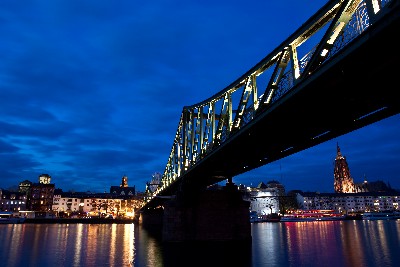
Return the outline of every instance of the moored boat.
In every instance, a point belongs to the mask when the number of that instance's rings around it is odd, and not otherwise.
[[[295,214],[285,214],[285,215],[281,217],[280,221],[283,222],[303,222],[312,221],[316,221],[316,219],[315,217],[311,217],[303,216]]]
[[[400,219],[400,212],[391,211],[387,211],[385,212],[366,212],[362,215],[362,219],[365,220],[385,220]]]
[[[23,223],[25,220],[25,218],[17,217],[13,216],[13,213],[11,212],[0,212],[0,224],[14,224]]]
[[[250,221],[251,223],[255,223],[260,222],[260,220],[256,211],[250,211]]]
[[[251,223],[268,222],[279,222],[281,218],[281,216],[280,215],[276,213],[272,213],[265,215],[258,215],[256,211],[251,211],[250,214],[250,221]]]
[[[271,213],[269,214],[264,217],[264,221],[269,222],[280,222],[281,218],[281,216],[279,214],[275,213]]]
[[[338,213],[333,210],[312,210],[308,211],[298,210],[298,211],[286,214],[285,215],[281,217],[280,221],[283,222],[299,222],[320,221],[332,221],[345,220],[346,216],[343,214]]]

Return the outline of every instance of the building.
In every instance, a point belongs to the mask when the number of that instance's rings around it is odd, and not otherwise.
[[[356,192],[396,192],[396,190],[392,189],[389,183],[388,185],[384,182],[379,180],[377,181],[368,182],[365,178],[364,181],[361,183],[356,183],[355,186]]]
[[[135,186],[131,187],[128,186],[128,177],[125,175],[124,175],[121,180],[121,185],[119,186],[111,186],[110,189],[110,194],[113,194],[118,196],[130,198],[135,196]]]
[[[133,197],[128,198],[109,193],[72,192],[63,192],[59,189],[56,189],[54,195],[54,199],[52,209],[59,217],[69,217],[73,216],[84,217],[105,217],[109,216],[118,217],[124,217],[133,218],[135,210],[141,208],[142,201],[139,201]]]
[[[30,192],[28,196],[27,203],[27,209],[31,211],[36,211],[47,212],[52,210],[54,192],[55,188],[55,185],[53,184],[34,183],[31,187]]]
[[[39,183],[44,184],[50,184],[51,182],[51,176],[48,174],[43,174],[39,175]]]
[[[348,164],[346,159],[341,153],[339,145],[337,143],[337,153],[336,157],[334,161],[334,189],[335,193],[354,193],[356,192],[354,182],[352,177],[351,176]]]
[[[400,199],[400,192],[363,192],[348,194],[350,193],[328,193],[306,192],[296,193],[296,198],[300,208],[304,210],[327,209],[335,210],[341,213],[359,213],[371,211],[400,211],[399,207]]]
[[[272,183],[267,183],[267,185],[262,182],[261,181],[257,187],[247,187],[246,189],[247,197],[250,201],[250,211],[255,212],[261,216],[279,212],[279,196],[281,195],[282,189],[284,193],[284,187],[279,183],[275,181],[270,182]]]
[[[266,186],[269,188],[274,188],[278,190],[279,195],[284,196],[286,194],[285,189],[285,187],[279,182],[275,180],[270,180],[272,181],[267,182]]]
[[[121,207],[122,198],[121,199],[114,195],[106,193],[64,192],[59,189],[55,190],[53,205],[52,204],[52,209],[57,215],[61,217],[80,216],[100,216],[113,215],[117,216]]]
[[[13,192],[6,190],[0,189],[0,211],[6,211],[15,212],[22,211],[26,210],[26,204],[27,198],[26,193],[17,192]]]
[[[334,168],[334,189],[335,193],[349,193],[372,192],[389,192],[396,193],[396,191],[391,188],[389,184],[387,185],[382,181],[368,182],[364,176],[364,181],[356,184],[351,176],[349,166],[345,157],[341,153],[339,145],[337,145],[337,154],[334,163],[335,167]]]
[[[44,212],[48,212],[52,210],[53,199],[55,187],[55,184],[50,184],[51,179],[50,175],[46,174],[41,174],[38,178],[39,183],[32,183],[28,192],[27,197],[27,209],[31,211]]]
[[[337,145],[337,154],[335,159],[334,176],[334,193],[302,192],[297,192],[296,197],[299,207],[300,208],[305,210],[326,209],[331,209],[343,213],[359,213],[371,211],[385,211],[390,210],[399,211],[400,193],[384,183],[383,181],[369,182],[364,178],[364,181],[360,183],[354,183],[353,179],[351,176],[348,164],[346,159],[341,153],[339,145]]]
[[[19,183],[19,192],[27,194],[30,192],[30,189],[32,185],[32,182],[28,180],[25,180]]]

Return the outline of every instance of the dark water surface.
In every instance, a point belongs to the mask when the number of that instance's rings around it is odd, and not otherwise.
[[[134,266],[138,267],[187,266],[249,267],[268,266],[358,266],[363,267],[400,266],[400,220],[362,221],[293,222],[265,223],[252,224],[252,243],[247,245],[231,244],[163,244],[138,225],[130,224],[20,224],[0,225],[0,266],[10,267],[29,266],[57,267],[66,266]]]

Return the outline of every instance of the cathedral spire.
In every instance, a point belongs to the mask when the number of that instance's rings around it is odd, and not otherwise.
[[[338,142],[337,143],[337,154],[336,159],[343,158],[343,156],[342,156]]]
[[[337,154],[335,159],[334,168],[334,189],[336,193],[354,193],[355,191],[355,186],[353,180],[352,176],[351,178],[349,167],[346,158],[341,154],[339,146],[337,142]]]

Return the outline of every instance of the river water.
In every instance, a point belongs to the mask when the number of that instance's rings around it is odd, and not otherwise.
[[[178,244],[163,244],[139,225],[131,224],[18,224],[0,225],[0,266],[10,267],[29,266],[57,267],[68,266],[134,266],[139,267],[214,266],[223,267],[294,266],[340,266],[365,267],[400,266],[400,220],[389,220],[371,221],[356,220],[352,221],[338,221],[258,223],[252,225],[252,244],[240,246],[236,244],[202,244],[198,245]]]

